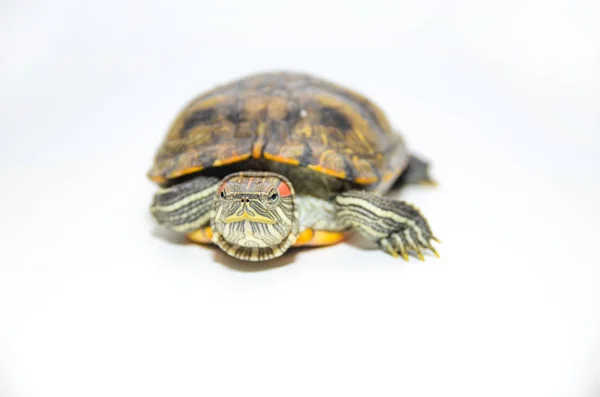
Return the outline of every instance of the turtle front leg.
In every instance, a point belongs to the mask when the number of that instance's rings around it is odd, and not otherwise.
[[[188,181],[166,188],[160,188],[154,196],[153,202],[150,208],[151,213],[158,223],[176,232],[183,233],[189,233],[209,224],[210,220],[210,215],[215,195],[220,183],[220,179],[213,177],[199,176]]]
[[[431,244],[431,240],[438,241],[433,235],[427,221],[417,208],[408,203],[384,197],[361,191],[349,191],[340,194],[336,198],[337,216],[339,220],[348,226],[358,230],[362,235],[378,244],[380,248],[395,257],[400,255],[407,261],[409,252],[413,252],[423,261],[422,249],[428,249],[439,257],[435,249]]]

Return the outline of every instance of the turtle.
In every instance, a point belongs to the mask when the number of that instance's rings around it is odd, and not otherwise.
[[[230,256],[244,261],[261,261],[279,257],[291,247],[332,245],[344,239],[355,230],[390,255],[408,260],[410,254],[422,259],[427,250],[439,257],[431,241],[438,241],[420,210],[412,204],[384,196],[396,184],[436,184],[430,175],[428,162],[408,152],[402,135],[392,128],[384,112],[363,94],[311,74],[288,71],[270,71],[247,75],[219,85],[188,102],[175,118],[155,155],[148,177],[159,185],[150,206],[150,212],[158,224],[184,235],[193,242],[203,244],[214,243]]]

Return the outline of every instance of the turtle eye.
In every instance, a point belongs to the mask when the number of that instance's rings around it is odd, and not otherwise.
[[[220,195],[221,199],[225,199],[226,195],[224,190],[223,189],[220,193]]]
[[[278,193],[276,191],[272,191],[269,195],[269,201],[272,202],[276,202],[279,197]]]

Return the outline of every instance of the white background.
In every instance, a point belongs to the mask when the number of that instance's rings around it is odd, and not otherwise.
[[[82,2],[76,1],[4,0],[0,10],[0,396],[570,396],[600,395],[600,263],[598,256],[600,213],[600,4],[596,1],[339,1],[124,1]],[[381,105],[415,151],[430,159],[440,188],[406,188],[399,196],[421,207],[444,244],[438,246],[442,259],[396,261],[357,238],[334,247],[294,252],[271,264],[239,264],[212,248],[191,245],[155,227],[147,211],[155,186],[144,177],[157,147],[176,112],[194,95],[216,84],[263,69],[289,69],[309,72],[361,91]]]

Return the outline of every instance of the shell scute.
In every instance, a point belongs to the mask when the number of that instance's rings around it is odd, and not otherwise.
[[[306,167],[325,174],[367,185],[390,180],[399,174],[407,164],[408,158],[402,138],[392,130],[388,121],[381,109],[360,94],[321,79],[298,73],[265,73],[251,76],[220,86],[194,99],[177,116],[156,155],[154,164],[148,175],[151,179],[160,182],[205,169],[243,161],[251,157]]]

